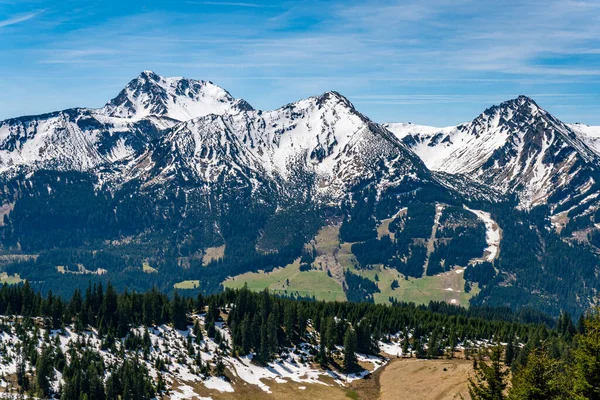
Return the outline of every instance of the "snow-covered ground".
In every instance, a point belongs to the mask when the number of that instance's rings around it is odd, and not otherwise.
[[[486,242],[487,246],[484,250],[483,257],[479,260],[475,260],[476,262],[487,261],[491,262],[498,257],[500,248],[501,234],[500,226],[491,218],[490,213],[483,211],[470,209],[464,205],[465,209],[475,214],[480,220],[484,222],[486,229]]]
[[[151,345],[149,354],[145,355],[140,351],[125,351],[125,358],[138,357],[145,365],[151,377],[156,380],[161,373],[171,392],[170,398],[175,399],[199,398],[206,399],[195,392],[194,388],[200,385],[210,392],[230,393],[235,391],[235,386],[225,378],[202,374],[196,356],[197,354],[204,365],[208,364],[214,370],[218,354],[229,373],[247,384],[256,386],[270,394],[272,385],[289,382],[302,383],[304,388],[308,384],[331,385],[323,380],[324,377],[334,377],[337,384],[342,385],[365,376],[369,371],[347,375],[331,371],[324,371],[311,361],[317,349],[305,342],[293,348],[284,349],[276,359],[264,367],[252,361],[252,355],[241,357],[233,357],[226,351],[220,351],[218,344],[204,334],[202,342],[198,343],[194,340],[188,341],[188,337],[194,338],[192,326],[182,332],[166,325],[155,327],[148,328]],[[118,355],[124,342],[117,342],[117,351],[103,350],[96,331],[77,333],[70,327],[66,327],[64,332],[59,330],[48,332],[52,342],[58,338],[62,352],[69,358],[69,349],[78,343],[84,348],[88,346],[100,354],[107,366],[115,366],[122,362]],[[17,367],[17,345],[21,343],[14,330],[0,333],[0,349],[7,349],[0,353],[0,391],[7,390],[9,383],[3,378],[16,373]],[[388,360],[384,358],[357,354],[359,361],[373,364],[371,370],[382,367]],[[231,340],[227,329],[223,323],[217,323],[217,328],[226,341]],[[63,383],[61,375],[57,370],[53,385],[56,390]],[[45,334],[43,329],[38,329],[38,349],[41,349]],[[165,370],[160,371],[155,368],[157,359],[163,359],[165,366]],[[131,329],[135,334],[142,337],[146,328]],[[205,315],[196,315],[192,317],[203,325]],[[26,334],[34,340],[34,331]],[[189,348],[190,344],[194,350],[190,353]]]

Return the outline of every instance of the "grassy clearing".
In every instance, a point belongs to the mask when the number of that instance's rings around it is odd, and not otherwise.
[[[321,229],[315,239],[312,243],[317,251],[317,256],[313,264],[313,269],[329,271],[333,278],[341,284],[344,280],[344,270],[356,264],[356,260],[354,256],[351,252],[351,247],[352,243],[340,243],[339,234],[339,226],[328,226]]]
[[[233,288],[240,288],[247,284],[249,289],[255,291],[260,291],[267,288],[273,292],[288,295],[293,294],[301,296],[314,296],[319,300],[336,301],[345,301],[345,295],[340,284],[327,275],[327,271],[315,270],[303,272],[299,271],[299,259],[293,263],[268,273],[260,271],[255,273],[247,273],[228,279],[223,283],[224,287]]]
[[[389,225],[395,218],[407,215],[407,208],[402,208],[398,213],[390,218],[386,219],[380,221],[379,225],[377,226],[377,230],[378,238],[380,239],[384,236],[388,236],[394,240],[395,234],[389,230]]]
[[[469,294],[464,292],[464,278],[460,268],[435,276],[426,276],[417,279],[411,278],[407,280],[394,269],[377,266],[370,270],[356,269],[357,261],[351,250],[352,243],[339,243],[339,226],[328,226],[321,229],[315,238],[306,247],[314,246],[317,252],[317,256],[313,264],[313,271],[299,272],[299,259],[287,266],[268,273],[260,272],[243,274],[226,280],[223,285],[230,288],[240,288],[247,283],[250,290],[258,291],[268,288],[274,292],[288,295],[293,293],[302,296],[315,296],[318,300],[341,301],[347,299],[340,285],[344,279],[343,274],[346,269],[376,282],[381,292],[373,295],[376,303],[389,303],[390,296],[399,301],[414,302],[418,304],[426,304],[432,301],[443,301],[453,304],[467,306],[470,298],[479,292],[475,284]],[[392,291],[391,286],[393,280],[397,280],[400,286]],[[326,274],[328,270],[332,277]]]
[[[148,273],[157,273],[158,271],[157,269],[152,267],[146,262],[144,262],[142,266],[143,270],[143,272]]]
[[[20,276],[19,274],[15,274],[11,276],[9,276],[6,272],[2,272],[1,274],[0,272],[0,283],[3,284],[5,283],[10,285],[12,284],[16,284],[20,283],[24,281]]]
[[[179,282],[173,285],[175,289],[194,289],[198,287],[200,282],[198,281],[200,280],[187,280],[185,281]]]
[[[327,226],[320,229],[314,241],[315,247],[318,254],[333,254],[339,245],[339,226]]]
[[[203,265],[207,265],[211,262],[215,261],[224,257],[225,248],[225,244],[221,246],[215,247],[210,247],[205,250],[205,253],[202,259],[202,263]]]
[[[388,297],[383,297],[389,293],[396,299],[409,302],[414,302],[418,304],[426,304],[430,301],[444,301],[448,303],[468,307],[468,300],[478,292],[476,287],[469,293],[464,292],[464,282],[463,274],[454,270],[435,276],[427,276],[417,279],[412,278],[399,280],[400,287],[392,291],[381,291],[382,302],[387,301]]]
[[[378,239],[380,239],[384,236],[390,236],[393,240],[394,236],[394,232],[393,234],[389,229],[389,225],[393,220],[393,218],[389,218],[391,219],[386,219],[381,221],[380,225],[377,226],[377,229]]]
[[[449,303],[468,307],[470,298],[477,294],[479,290],[475,284],[470,293],[464,293],[464,278],[460,268],[435,276],[424,276],[418,279],[412,278],[405,279],[403,275],[393,269],[377,266],[370,270],[363,270],[352,267],[352,272],[360,275],[376,282],[381,292],[374,294],[374,299],[376,303],[388,303],[391,296],[399,301],[412,302],[419,304],[427,304],[431,301],[444,301]],[[397,280],[400,286],[393,290],[391,288],[392,280]],[[377,274],[378,281],[374,278]]]

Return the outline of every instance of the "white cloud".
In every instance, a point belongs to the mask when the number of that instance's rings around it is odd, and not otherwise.
[[[8,19],[2,20],[0,20],[0,28],[21,23],[29,20],[35,17],[41,13],[43,12],[43,10],[39,10],[41,11],[38,11],[13,17]]]

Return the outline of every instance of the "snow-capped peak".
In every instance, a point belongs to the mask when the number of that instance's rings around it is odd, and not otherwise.
[[[212,183],[234,177],[251,181],[253,186],[258,182],[272,181],[289,182],[304,174],[315,176],[317,183],[315,194],[339,199],[345,195],[348,189],[361,182],[378,180],[381,188],[399,185],[409,179],[416,181],[422,177],[428,179],[429,175],[421,161],[390,133],[358,112],[346,98],[336,92],[327,92],[321,95],[307,98],[271,111],[246,111],[204,116],[178,124],[165,134],[162,140],[140,157],[125,175],[134,178],[140,177],[135,173],[142,170],[137,164],[146,164],[151,160],[150,173],[142,177],[150,185],[178,177],[186,180],[194,178],[202,182]]]
[[[589,187],[588,175],[583,173],[597,164],[597,157],[570,127],[558,120],[527,96],[521,96],[488,108],[471,122],[448,128],[435,128],[401,124],[386,124],[387,128],[393,132],[418,154],[430,169],[453,174],[465,174],[506,194],[515,194],[523,207],[529,208],[535,205],[545,203],[554,192],[570,186],[570,182],[584,182],[581,190]]]
[[[352,110],[355,110],[354,106],[347,98],[336,91],[327,91],[321,95],[314,97],[317,101],[317,104],[321,105],[327,103],[334,105],[338,104],[348,108]]]
[[[221,114],[235,111],[253,109],[246,101],[236,99],[225,90],[209,81],[196,80],[177,77],[163,77],[151,71],[143,71],[138,77],[129,82],[125,88],[113,99],[106,104],[102,111],[106,115],[113,117],[127,118],[137,120],[153,115],[170,118],[179,121],[183,121],[211,114]]]

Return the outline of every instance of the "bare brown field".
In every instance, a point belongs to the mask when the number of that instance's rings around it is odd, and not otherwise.
[[[406,359],[396,359],[386,366],[379,378],[380,390],[380,400],[387,400],[399,399],[408,400],[446,400],[459,399],[463,396],[466,400],[470,399],[467,387],[468,377],[472,370],[472,361],[462,359],[444,360],[446,359],[430,360]]]

